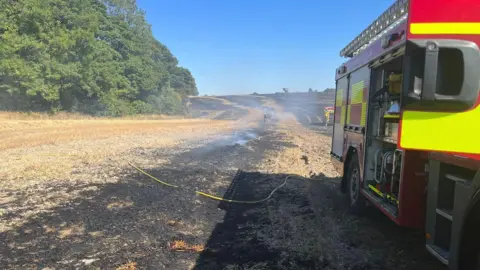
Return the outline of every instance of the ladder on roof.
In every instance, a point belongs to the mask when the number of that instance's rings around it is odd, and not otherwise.
[[[358,54],[364,50],[373,42],[379,39],[394,27],[399,24],[406,20],[408,14],[408,10],[409,0],[396,0],[396,2],[392,5],[370,25],[359,35],[353,40],[344,48],[341,50],[340,55],[342,57],[352,57]]]

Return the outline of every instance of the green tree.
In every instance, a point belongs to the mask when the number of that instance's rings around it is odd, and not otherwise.
[[[0,110],[48,110],[53,111],[64,110],[115,116],[138,113],[181,113],[181,98],[190,95],[198,95],[195,81],[189,70],[178,66],[178,61],[165,46],[153,37],[150,26],[145,19],[145,12],[137,7],[135,0],[84,0],[80,1],[62,0],[0,0],[0,70]]]

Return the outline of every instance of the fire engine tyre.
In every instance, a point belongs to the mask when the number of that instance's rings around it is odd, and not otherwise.
[[[464,230],[461,244],[460,263],[459,269],[472,270],[480,270],[480,247],[478,244],[480,241],[480,232],[477,230],[480,226],[480,199],[475,201],[473,210],[469,213]]]
[[[466,246],[467,251],[463,254],[460,255],[460,263],[461,265],[459,269],[472,270],[480,270],[480,247],[476,246],[478,242],[477,238],[474,237],[473,241],[466,243],[467,248]]]
[[[354,153],[350,161],[348,166],[347,179],[346,188],[347,186],[347,193],[350,205],[349,206],[349,211],[354,214],[361,214],[365,207],[365,199],[360,191],[361,188],[360,183],[360,170],[359,165],[358,158],[356,153]]]

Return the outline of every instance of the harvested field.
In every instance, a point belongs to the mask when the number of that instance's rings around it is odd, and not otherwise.
[[[297,118],[272,99],[260,98],[253,102],[249,96],[245,102],[240,98],[230,99],[224,107],[216,109],[205,100],[194,111],[207,109],[231,116],[231,120],[198,119],[136,120],[14,120],[2,121],[0,129],[1,147],[0,238],[4,244],[0,249],[0,269],[446,269],[425,251],[421,233],[400,228],[373,209],[367,216],[359,217],[348,214],[345,196],[339,192],[337,175],[330,163],[331,128],[306,126],[298,123]],[[288,176],[288,182],[267,201],[259,204],[241,204],[218,201],[196,194],[200,191],[226,199],[243,200],[258,200],[264,198]],[[257,104],[273,106],[279,115],[278,121],[265,124]],[[180,187],[175,188],[161,184],[130,166],[130,162],[161,180]],[[243,114],[235,114],[235,109],[245,110]],[[223,97],[213,102],[223,104]]]
[[[180,120],[52,120],[30,121],[3,121],[0,125],[0,150],[4,150],[23,147],[32,147],[47,144],[52,144],[89,139],[100,139],[115,136],[135,133],[168,132],[186,131],[187,129],[207,125],[213,128],[224,128],[228,126],[228,123],[219,121],[188,119],[182,119]]]

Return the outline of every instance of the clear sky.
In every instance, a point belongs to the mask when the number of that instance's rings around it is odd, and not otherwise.
[[[345,60],[339,57],[339,51],[393,3],[393,0],[167,0],[137,0],[139,7],[147,12],[147,21],[152,25],[153,35],[169,48],[179,61],[180,65],[189,68],[195,78],[201,95],[268,93],[280,91],[283,86],[293,91],[306,91],[310,88],[322,90],[334,86],[334,70]]]

